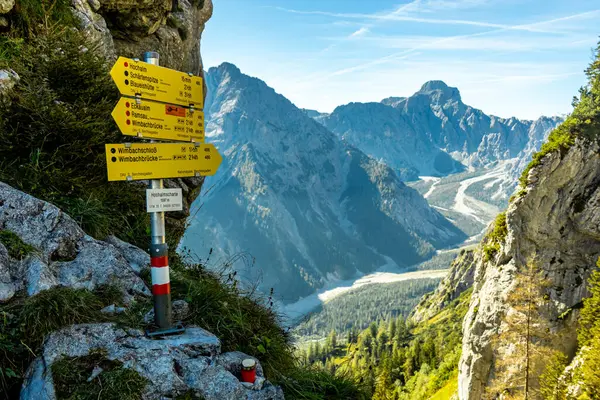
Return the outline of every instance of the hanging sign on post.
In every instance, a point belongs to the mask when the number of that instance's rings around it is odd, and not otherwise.
[[[132,97],[139,97],[144,99],[186,106],[192,106],[199,109],[203,109],[203,83],[202,78],[175,70],[119,56],[110,73],[121,94]]]
[[[142,100],[138,102],[134,99],[122,97],[112,112],[112,116],[121,131],[124,135],[141,137],[151,139],[160,139],[204,143],[204,115],[202,111],[175,105]]]
[[[146,189],[146,196],[147,212],[158,212],[179,211],[183,211],[183,203],[182,188],[175,188],[173,189]]]
[[[214,175],[223,159],[213,144],[156,143],[133,143],[129,144],[106,144],[106,157],[109,181],[142,180]]]

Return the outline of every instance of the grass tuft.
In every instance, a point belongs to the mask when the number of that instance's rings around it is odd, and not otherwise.
[[[17,260],[22,260],[32,253],[36,251],[35,247],[25,243],[18,235],[11,231],[5,230],[0,230],[0,242],[4,245],[7,250],[10,257]]]
[[[346,377],[339,375],[333,375],[321,369],[308,367],[304,369],[297,369],[287,376],[278,382],[284,391],[287,400],[318,400],[322,399],[335,400],[366,400],[367,397],[363,389],[358,386],[350,377]]]
[[[141,398],[147,381],[134,370],[123,367],[121,362],[107,359],[106,354],[100,351],[96,351],[87,356],[81,357],[65,358],[55,363],[51,367],[56,394],[58,399],[95,400],[99,399],[112,400],[137,400]],[[101,368],[102,372],[89,382],[88,381],[95,367]]]

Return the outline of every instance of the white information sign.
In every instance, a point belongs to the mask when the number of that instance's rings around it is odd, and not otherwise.
[[[182,188],[177,188],[175,189],[146,189],[146,196],[147,212],[157,212],[180,211],[183,209],[183,205]]]

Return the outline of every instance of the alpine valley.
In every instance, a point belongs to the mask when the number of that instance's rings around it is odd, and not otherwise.
[[[225,160],[218,173],[194,204],[191,215],[200,214],[202,218],[191,218],[179,248],[202,257],[211,254],[208,265],[233,267],[245,281],[258,282],[263,292],[273,288],[277,299],[289,304],[319,291],[337,287],[379,270],[407,272],[444,249],[459,247],[472,237],[478,235],[506,203],[515,186],[515,176],[561,119],[544,117],[536,121],[497,118],[462,103],[459,91],[440,81],[427,82],[415,95],[404,98],[388,98],[379,103],[353,103],[336,108],[331,114],[299,109],[259,79],[245,75],[234,65],[225,63],[206,72],[207,94],[205,105],[206,137],[219,148]]]

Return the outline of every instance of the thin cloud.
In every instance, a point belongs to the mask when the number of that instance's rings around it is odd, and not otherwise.
[[[361,27],[361,28],[349,35],[349,37],[357,37],[362,36],[366,34],[370,31],[369,28],[365,27]]]
[[[473,34],[461,35],[453,36],[435,40],[418,45],[406,50],[396,53],[362,64],[352,67],[341,69],[328,75],[328,77],[337,76],[352,72],[369,68],[373,66],[385,63],[389,61],[404,58],[420,50],[441,45],[441,44],[455,40],[465,39],[502,32],[519,28],[525,28],[533,26],[549,24],[584,17],[588,17],[594,14],[600,13],[600,9],[595,11],[585,12],[572,15],[534,23],[521,25],[517,25]]]
[[[378,35],[359,38],[361,42],[367,45],[371,48],[374,46],[381,48],[394,49],[410,49],[426,45],[429,50],[451,50],[492,51],[496,53],[500,51],[520,52],[525,51],[537,51],[549,49],[564,48],[572,48],[575,46],[589,46],[594,44],[596,38],[585,37],[581,35],[574,35],[560,38],[550,37],[541,38],[537,37],[532,38],[522,37],[516,38],[513,36],[493,37],[489,38],[483,37],[478,37],[456,38],[450,41],[442,41],[445,37],[406,35],[396,36]]]
[[[346,13],[340,13],[321,11],[305,11],[276,7],[278,10],[290,13],[309,15],[316,15],[327,16],[337,18],[370,20],[382,22],[389,21],[413,22],[418,23],[441,25],[463,25],[503,29],[520,30],[540,33],[563,34],[566,32],[546,29],[539,29],[532,25],[513,26],[504,24],[493,23],[482,21],[451,19],[445,19],[425,18],[406,15],[401,15],[401,13],[411,9],[416,2],[410,3],[411,7],[402,8],[390,13],[382,14]]]

